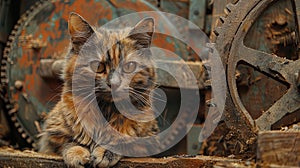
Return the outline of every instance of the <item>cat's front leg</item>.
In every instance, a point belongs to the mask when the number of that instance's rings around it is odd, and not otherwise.
[[[96,147],[92,152],[91,156],[93,160],[93,166],[98,168],[111,167],[115,165],[116,163],[123,157],[119,155],[111,152],[111,151],[105,149],[100,147]]]
[[[84,147],[74,144],[75,143],[70,143],[65,146],[62,152],[62,154],[65,164],[67,164],[68,167],[75,168],[84,168],[84,165],[88,164],[90,160],[90,153],[88,149]]]

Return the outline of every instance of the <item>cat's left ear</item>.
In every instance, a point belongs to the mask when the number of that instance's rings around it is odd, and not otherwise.
[[[71,40],[73,45],[73,49],[76,51],[80,49],[80,48],[88,39],[94,32],[94,31],[87,21],[82,18],[79,14],[72,12],[69,17],[68,26],[69,32],[71,36]]]
[[[143,48],[149,48],[151,44],[152,40],[152,38],[154,31],[154,19],[152,18],[145,18],[136,24],[129,34],[129,38],[136,40],[136,44],[142,47]]]

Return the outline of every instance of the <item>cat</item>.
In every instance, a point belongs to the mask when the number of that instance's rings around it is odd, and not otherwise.
[[[94,167],[110,167],[116,164],[123,156],[117,154],[105,149],[93,140],[92,135],[88,134],[80,123],[79,118],[82,109],[74,107],[72,78],[74,74],[76,61],[80,58],[86,59],[85,69],[88,72],[82,72],[83,77],[89,77],[89,72],[95,82],[94,89],[98,104],[104,117],[113,128],[121,133],[129,136],[144,137],[155,135],[160,132],[155,117],[151,120],[143,122],[139,122],[128,118],[121,114],[115,104],[124,99],[122,94],[114,96],[112,96],[112,90],[126,90],[126,81],[130,75],[129,85],[131,89],[129,93],[131,102],[137,109],[148,112],[142,115],[135,115],[142,120],[143,115],[154,116],[153,111],[151,109],[151,100],[150,91],[156,87],[155,80],[155,69],[152,63],[150,47],[154,30],[154,18],[144,18],[133,27],[129,27],[122,29],[113,29],[95,28],[88,23],[83,17],[76,13],[71,13],[68,22],[68,28],[71,39],[71,45],[69,53],[66,55],[63,73],[64,84],[61,99],[49,113],[45,120],[39,142],[39,152],[50,154],[57,154],[62,156],[67,166],[72,167],[83,167],[86,165],[90,165]],[[98,51],[106,51],[104,55],[93,56],[99,60],[90,61],[91,53],[95,54]],[[140,61],[142,57],[145,61]],[[102,136],[108,136],[103,133]]]

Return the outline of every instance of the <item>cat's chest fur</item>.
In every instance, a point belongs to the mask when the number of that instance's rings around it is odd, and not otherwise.
[[[71,94],[65,94],[63,98],[48,115],[46,121],[44,125],[46,134],[48,135],[44,135],[47,140],[41,142],[47,142],[50,144],[40,144],[41,150],[47,153],[60,153],[63,148],[63,144],[70,142],[75,142],[81,145],[91,148],[96,145],[92,138],[90,134],[85,131],[82,125],[79,120],[78,115],[74,107]],[[101,110],[106,110],[105,112],[112,114],[109,118],[109,123],[114,129],[123,134],[135,137],[135,136],[140,137],[150,136],[156,134],[158,130],[156,119],[150,122],[137,122],[129,119],[125,117],[114,108],[108,106]],[[51,139],[49,142],[49,138]]]

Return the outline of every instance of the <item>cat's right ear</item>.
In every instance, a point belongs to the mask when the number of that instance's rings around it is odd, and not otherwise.
[[[73,45],[73,50],[77,52],[79,51],[81,47],[88,39],[94,32],[94,31],[87,21],[84,20],[79,14],[72,12],[69,17],[68,24],[68,29],[71,36],[71,40]]]

